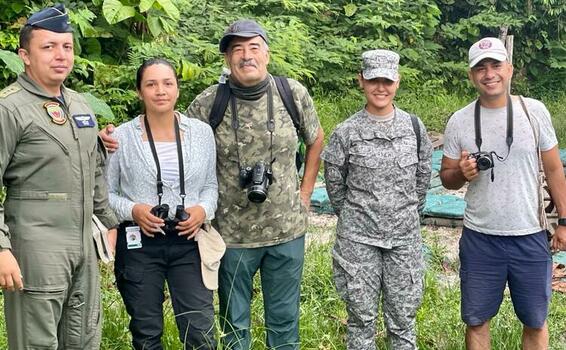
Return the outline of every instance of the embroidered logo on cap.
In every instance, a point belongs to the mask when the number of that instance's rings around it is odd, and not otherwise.
[[[491,41],[487,40],[484,40],[480,42],[478,46],[479,46],[480,49],[487,49],[491,48],[492,44]]]

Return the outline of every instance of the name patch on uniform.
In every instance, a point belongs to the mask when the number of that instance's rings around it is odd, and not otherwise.
[[[75,122],[76,126],[79,128],[91,128],[95,126],[95,122],[93,116],[89,114],[80,114],[78,115],[73,115],[72,117]]]
[[[58,125],[64,125],[67,119],[65,113],[58,102],[50,101],[51,102],[47,102],[43,105],[48,115],[51,119],[52,122]]]

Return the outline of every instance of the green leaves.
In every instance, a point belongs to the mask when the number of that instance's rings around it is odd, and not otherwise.
[[[178,8],[173,4],[171,0],[156,0],[156,3],[159,4],[166,14],[172,19],[176,21],[180,19],[180,13]]]
[[[140,0],[127,2],[130,5],[125,5],[119,0],[105,0],[102,7],[104,16],[109,24],[116,24],[130,18],[134,18],[138,22],[136,27],[142,29],[147,28],[153,37],[157,37],[165,33],[173,33],[177,27],[177,23],[180,18],[180,12],[176,5],[170,0]],[[136,9],[136,5],[139,10],[139,13]]]
[[[7,69],[9,70],[16,75],[22,73],[24,70],[24,65],[19,56],[12,52],[0,49],[0,58],[4,63]]]
[[[139,8],[140,12],[146,12],[152,7],[156,0],[141,0],[139,4]]]
[[[123,5],[120,0],[105,0],[102,6],[103,14],[105,18],[109,24],[115,24],[124,20],[136,16],[136,11],[134,7],[130,6]]]
[[[110,106],[100,99],[88,92],[81,94],[87,101],[93,110],[96,115],[104,118],[108,122],[112,122],[115,118],[114,114]]]
[[[500,24],[509,25],[509,34],[515,35],[514,65],[515,69],[514,89],[525,92],[526,85],[566,91],[566,2],[562,0],[520,1],[514,0],[187,0],[92,0],[69,2],[68,8],[75,31],[75,67],[68,81],[68,85],[80,91],[87,91],[105,102],[119,123],[138,113],[140,108],[135,92],[135,70],[144,59],[151,57],[165,57],[173,63],[180,77],[181,96],[178,109],[183,109],[197,93],[216,81],[223,65],[222,55],[218,51],[218,44],[226,27],[237,18],[254,18],[268,31],[271,56],[269,68],[270,73],[296,78],[315,91],[343,93],[356,86],[355,78],[360,66],[360,54],[366,50],[380,48],[393,50],[401,54],[402,91],[447,90],[468,93],[472,92],[466,77],[468,47],[481,36],[498,35]],[[12,82],[16,74],[23,70],[23,65],[14,52],[18,45],[18,33],[27,16],[46,4],[44,0],[0,0],[0,6],[6,10],[0,13],[0,88]]]
[[[349,4],[348,4],[343,7],[345,16],[349,17],[353,16],[356,12],[357,11],[357,7],[355,4],[351,3]]]

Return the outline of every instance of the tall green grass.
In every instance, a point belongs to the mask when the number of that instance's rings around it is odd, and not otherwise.
[[[301,349],[314,350],[345,350],[346,318],[345,305],[336,293],[332,280],[331,255],[332,242],[324,244],[310,244],[306,253],[301,299],[301,319],[300,323]],[[431,251],[425,281],[425,290],[423,303],[417,315],[418,344],[420,349],[441,350],[453,350],[464,349],[464,326],[460,319],[459,306],[461,300],[458,283],[451,284],[441,283],[441,270],[440,263],[447,249],[438,238],[424,234]],[[130,335],[128,329],[129,320],[120,297],[113,283],[113,277],[109,267],[102,267],[103,288],[102,293],[104,311],[103,340],[101,350],[130,350]],[[506,295],[499,313],[492,321],[492,349],[519,349],[521,341],[521,326],[514,314],[509,296]],[[551,303],[548,321],[550,329],[550,349],[566,349],[566,295],[555,293]],[[256,279],[254,286],[254,297],[252,305],[252,349],[256,350],[265,349],[265,330],[263,326],[263,312],[260,281]],[[163,338],[164,348],[170,350],[181,349],[170,300],[165,301],[165,330]],[[386,349],[385,330],[381,316],[376,330],[378,349]],[[7,349],[4,319],[0,317],[0,349]],[[308,230],[310,235],[324,234],[320,229],[312,227]],[[0,296],[0,307],[3,300]]]
[[[301,348],[315,350],[345,349],[346,317],[345,306],[335,291],[332,280],[330,244],[316,244],[309,247],[306,254],[301,302]],[[429,267],[425,279],[425,292],[423,304],[417,315],[418,340],[420,349],[464,349],[464,326],[460,320],[459,307],[459,286],[441,283],[441,264],[447,249],[439,239],[429,235],[425,237],[431,250]],[[428,129],[442,132],[449,117],[453,112],[469,103],[475,97],[441,92],[434,94],[399,91],[396,103],[402,108],[421,117]],[[102,295],[104,310],[103,336],[102,349],[113,350],[130,349],[129,319],[117,289],[113,286],[114,277],[109,267],[102,265]],[[363,95],[355,89],[344,95],[322,94],[316,95],[315,102],[327,138],[339,122],[344,120],[353,113],[363,107]],[[516,320],[508,295],[506,297],[499,314],[492,322],[493,349],[516,349],[520,348],[521,324]],[[566,349],[566,296],[554,293],[550,309],[549,322],[551,338],[551,349]],[[551,113],[561,148],[566,146],[566,93],[539,97],[546,105]],[[252,304],[252,349],[265,349],[265,330],[263,326],[263,309],[260,282],[256,279],[254,287],[254,298]],[[163,342],[165,349],[179,349],[180,345],[170,301],[168,298],[165,303],[165,327]],[[378,335],[377,344],[379,349],[385,349],[385,330],[381,320],[376,331]],[[0,349],[7,349],[4,318],[0,316]],[[318,228],[312,226],[309,230],[310,235],[325,234]],[[4,301],[0,295],[0,307]]]

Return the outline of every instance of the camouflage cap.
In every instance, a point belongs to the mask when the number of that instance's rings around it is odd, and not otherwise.
[[[238,20],[231,24],[226,30],[220,42],[219,47],[221,53],[225,53],[227,50],[230,42],[235,36],[247,38],[251,38],[256,36],[260,36],[267,43],[268,41],[266,32],[258,23],[253,20],[245,19],[241,19],[243,20]]]
[[[395,52],[387,50],[378,49],[364,52],[362,55],[362,75],[364,79],[369,80],[377,78],[385,78],[394,81],[399,81],[399,76],[398,69],[400,56]]]
[[[60,4],[55,5],[55,6],[43,9],[36,13],[30,16],[25,25],[37,28],[48,30],[53,32],[62,33],[72,32],[73,31],[69,21],[69,17],[65,9],[64,5]]]

